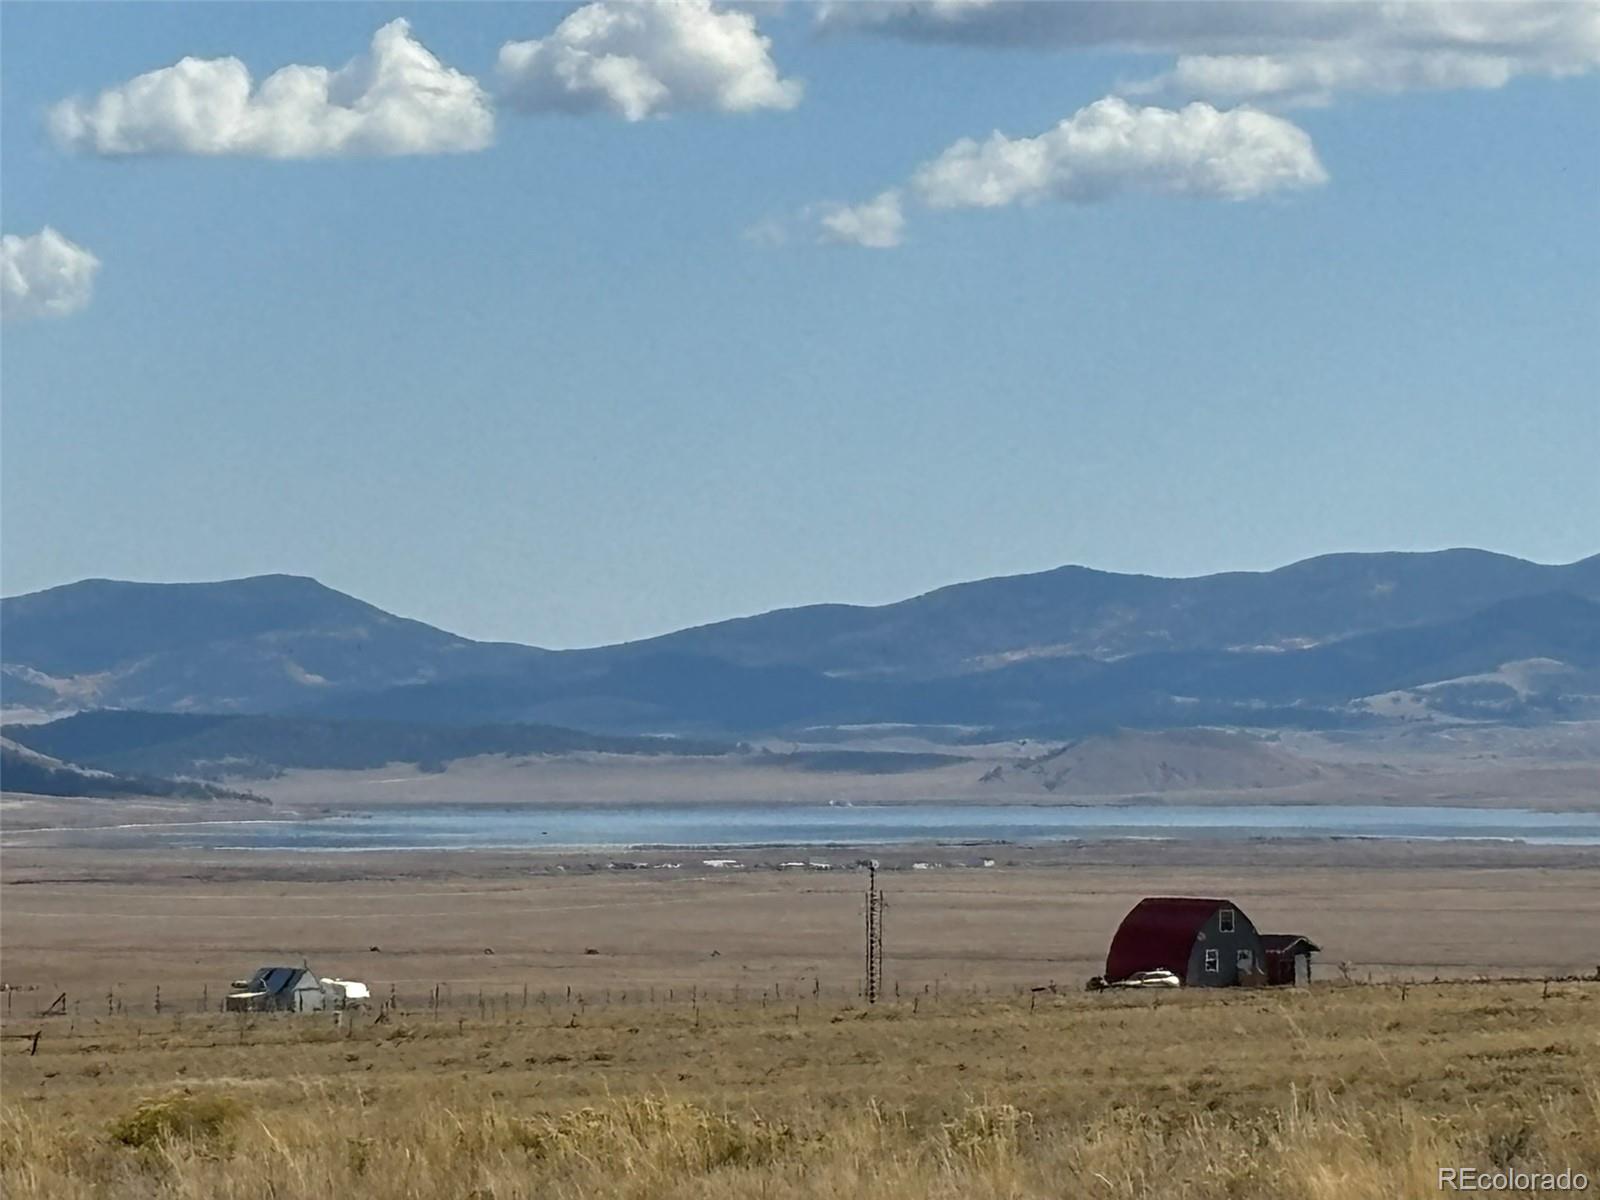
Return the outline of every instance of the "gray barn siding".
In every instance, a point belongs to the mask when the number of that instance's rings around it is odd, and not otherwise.
[[[1189,958],[1185,983],[1190,986],[1233,986],[1239,982],[1238,951],[1249,950],[1251,963],[1256,970],[1265,970],[1265,957],[1261,941],[1252,923],[1239,910],[1233,909],[1233,932],[1223,932],[1221,926],[1223,909],[1219,909],[1206,922],[1198,933]],[[1218,971],[1212,972],[1205,971],[1205,952],[1208,948],[1219,950]]]

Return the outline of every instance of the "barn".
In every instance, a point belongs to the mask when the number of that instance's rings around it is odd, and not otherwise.
[[[226,996],[226,1011],[271,1011],[316,1012],[328,1007],[328,992],[318,977],[306,967],[290,967],[276,966],[259,968],[250,979],[234,985],[242,989]]]
[[[1170,971],[1188,986],[1214,987],[1309,982],[1310,953],[1319,948],[1302,935],[1261,935],[1236,903],[1224,898],[1154,897],[1141,900],[1123,919],[1111,943],[1104,978],[1113,984],[1138,972],[1162,969]]]

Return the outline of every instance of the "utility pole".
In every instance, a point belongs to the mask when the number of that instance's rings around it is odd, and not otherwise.
[[[866,896],[865,913],[865,977],[864,994],[868,1004],[875,1004],[881,993],[883,985],[883,917],[886,904],[884,895],[876,884],[877,860],[868,860],[869,886]]]

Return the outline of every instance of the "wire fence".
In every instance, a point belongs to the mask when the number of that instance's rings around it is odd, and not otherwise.
[[[570,985],[557,988],[528,985],[489,987],[443,981],[421,987],[414,981],[376,985],[368,1000],[342,1003],[325,994],[320,1012],[347,1008],[372,1012],[391,1011],[414,1015],[470,1013],[485,1017],[521,1012],[637,1006],[653,1007],[812,1005],[871,1001],[862,981],[825,981],[820,975],[759,986],[739,983],[648,985],[597,987]],[[104,990],[60,991],[47,1001],[47,990],[14,988],[4,989],[3,1015],[8,1018],[84,1018],[218,1013],[230,1011],[228,999],[234,988],[133,987],[117,984]],[[921,1003],[1002,996],[1025,997],[1034,992],[1063,990],[1053,981],[1045,985],[1003,984],[936,979],[918,982],[895,981],[883,983],[878,999],[911,1000]]]
[[[3,1035],[25,1053],[38,1053],[38,1043],[132,1034],[135,1044],[164,1046],[236,1044],[240,1046],[334,1038],[426,1035],[434,1027],[442,1036],[485,1027],[572,1028],[620,1023],[648,1008],[697,1029],[778,1018],[798,1024],[842,1019],[840,1013],[865,1014],[870,1008],[860,982],[828,982],[819,977],[758,987],[741,984],[677,985],[605,988],[476,988],[441,982],[426,989],[393,985],[365,1003],[300,1012],[278,1009],[228,1009],[226,990],[131,989],[115,985],[104,992],[59,993],[41,1008],[34,1002],[42,993],[8,989]],[[933,980],[918,984],[888,985],[880,1004],[912,1016],[953,1010],[955,1006],[1002,998],[1032,1011],[1042,988]]]
[[[38,1054],[41,1042],[133,1035],[133,1045],[160,1045],[163,1049],[224,1044],[250,1046],[362,1036],[379,1038],[461,1034],[469,1029],[565,1028],[626,1023],[630,1013],[653,1008],[699,1031],[776,1018],[798,1025],[866,1016],[871,1009],[861,982],[827,982],[816,976],[805,982],[774,983],[764,988],[733,984],[584,989],[462,987],[442,982],[423,990],[395,985],[365,1004],[306,1012],[227,1009],[226,994],[207,987],[175,997],[169,989],[126,989],[115,985],[104,993],[60,993],[41,1007],[25,998],[41,994],[28,989],[6,988],[3,1027],[4,1053]],[[1005,1004],[1024,1014],[1055,1009],[1051,997],[1080,990],[1054,985],[932,982],[889,984],[881,1003],[887,1017],[946,1016],[978,1003]],[[1600,965],[1593,974],[1553,976],[1493,976],[1365,981],[1357,978],[1326,980],[1321,989],[1386,989],[1402,1002],[1419,986],[1504,984],[1536,987],[1543,1000],[1570,994],[1570,985],[1600,985]],[[1183,989],[1190,1003],[1197,999],[1225,1002],[1248,992],[1303,993],[1305,989]],[[1152,990],[1116,996],[1118,1001],[1159,1008],[1179,995]],[[1101,992],[1097,1004],[1116,994]]]

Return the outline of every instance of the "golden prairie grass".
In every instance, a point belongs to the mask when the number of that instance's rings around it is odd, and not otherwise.
[[[466,1112],[432,1106],[424,1098],[380,1116],[315,1105],[267,1114],[244,1110],[224,1133],[204,1124],[136,1149],[115,1145],[85,1129],[66,1136],[21,1113],[6,1117],[4,1175],[10,1197],[201,1197],[299,1200],[336,1194],[422,1200],[455,1195],[480,1200],[549,1196],[684,1197],[819,1196],[956,1197],[1270,1198],[1320,1200],[1421,1196],[1435,1192],[1438,1166],[1450,1164],[1600,1170],[1600,1091],[1593,1087],[1564,1104],[1549,1104],[1517,1137],[1515,1152],[1503,1158],[1504,1132],[1482,1114],[1445,1122],[1404,1103],[1366,1108],[1325,1096],[1253,1117],[1202,1112],[1180,1119],[1129,1113],[1107,1114],[1079,1125],[1050,1125],[1009,1104],[973,1102],[943,1124],[919,1124],[902,1111],[873,1105],[819,1119],[773,1122],[758,1115],[717,1112],[665,1097],[622,1097],[552,1117],[516,1117],[492,1106]]]
[[[335,1195],[421,1200],[612,1196],[634,1198],[832,1197],[945,1198],[1107,1197],[1111,1200],[1354,1200],[1435,1195],[1440,1166],[1583,1172],[1600,1186],[1600,986],[1495,984],[1399,989],[1326,987],[1303,993],[1053,998],[1035,1009],[999,1002],[791,1012],[735,1005],[699,1014],[639,1008],[570,1022],[437,1022],[406,1016],[346,1033],[317,1018],[276,1018],[241,1024],[210,1017],[139,1026],[120,1022],[43,1040],[38,1058],[6,1049],[0,1191],[17,1200],[94,1197],[308,1200]]]

